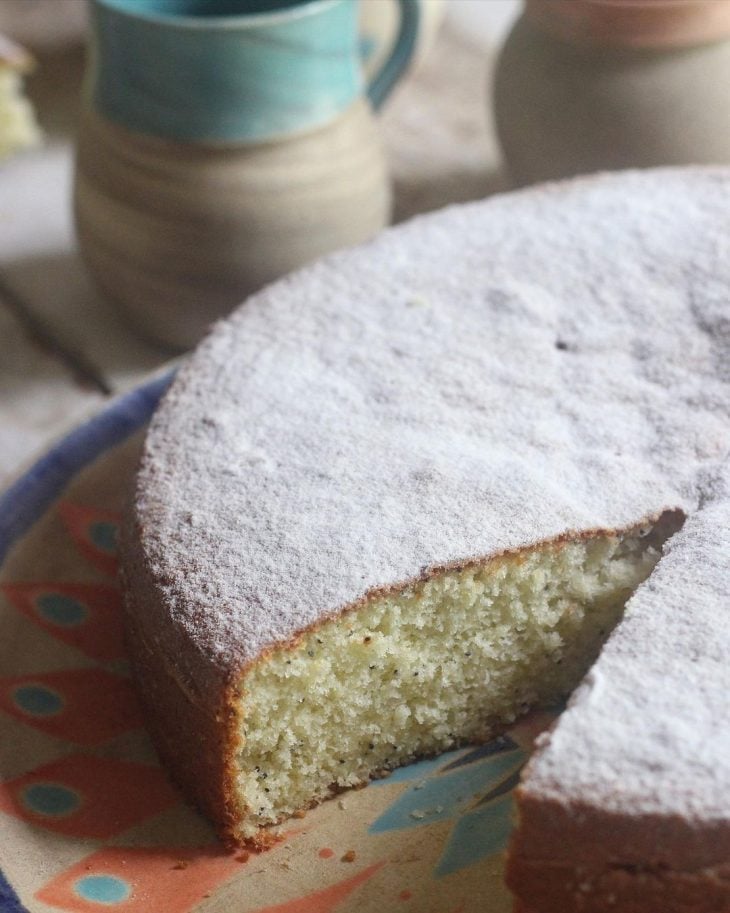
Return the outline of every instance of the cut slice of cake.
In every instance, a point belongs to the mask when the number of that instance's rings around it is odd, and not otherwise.
[[[121,550],[130,648],[156,742],[172,774],[229,841],[265,844],[274,839],[271,823],[415,757],[495,734],[532,706],[550,703],[587,677],[526,775],[520,795],[521,819],[509,866],[511,888],[530,909],[597,913],[621,897],[621,913],[687,913],[687,899],[705,888],[717,911],[730,908],[723,858],[730,859],[730,751],[727,747],[727,583],[713,542],[724,543],[728,490],[717,482],[730,449],[730,344],[727,327],[730,274],[729,171],[689,169],[604,176],[526,191],[444,211],[391,230],[363,248],[339,253],[258,293],[212,332],[176,377],[148,431]]]

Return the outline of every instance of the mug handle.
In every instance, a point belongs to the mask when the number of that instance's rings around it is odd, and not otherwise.
[[[398,0],[400,11],[400,20],[398,33],[392,50],[385,62],[371,80],[367,88],[367,95],[374,109],[378,110],[391,92],[411,61],[415,47],[420,17],[419,0]]]

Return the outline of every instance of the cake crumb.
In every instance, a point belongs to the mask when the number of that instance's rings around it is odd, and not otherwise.
[[[415,810],[410,813],[410,817],[417,820],[420,820],[426,817],[425,811]]]
[[[339,799],[338,802],[338,808],[342,810],[346,810],[347,807],[344,799]]]
[[[293,813],[292,817],[296,819],[303,819],[306,815],[306,810],[302,809],[298,809]]]
[[[244,863],[248,862],[250,858],[250,854],[248,851],[244,851],[235,857],[238,862]]]
[[[171,867],[175,870],[185,870],[188,866],[188,862],[184,860],[179,860]]]
[[[355,861],[356,857],[356,854],[354,850],[350,849],[341,857],[341,861],[350,863]]]

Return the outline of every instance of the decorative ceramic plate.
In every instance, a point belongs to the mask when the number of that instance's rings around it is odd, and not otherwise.
[[[285,827],[281,842],[263,854],[226,850],[217,842],[208,824],[182,800],[159,766],[144,727],[124,651],[115,550],[117,524],[130,485],[145,425],[171,377],[165,374],[113,403],[107,410],[69,435],[0,499],[0,867],[0,912],[183,913],[194,911],[237,913],[385,913],[507,913],[512,905],[502,882],[502,855],[512,820],[511,792],[536,731],[545,726],[546,716],[532,717],[490,745],[458,751],[401,769],[389,778],[326,803]]]

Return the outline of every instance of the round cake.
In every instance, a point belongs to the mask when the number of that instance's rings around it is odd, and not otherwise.
[[[609,174],[525,191],[443,211],[385,232],[368,245],[327,258],[257,294],[212,332],[179,372],[148,430],[121,553],[130,647],[158,748],[176,779],[230,841],[266,844],[272,823],[414,758],[493,736],[524,712],[573,693],[566,712],[542,740],[518,791],[519,821],[510,851],[508,881],[524,911],[618,911],[730,911],[730,208],[730,172],[716,168]]]

